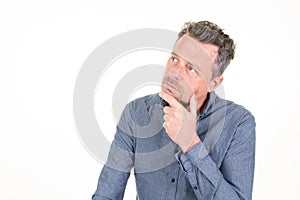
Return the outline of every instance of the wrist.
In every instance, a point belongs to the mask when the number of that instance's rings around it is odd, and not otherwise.
[[[184,153],[190,150],[200,142],[200,139],[196,133],[191,143],[184,149],[183,150]]]

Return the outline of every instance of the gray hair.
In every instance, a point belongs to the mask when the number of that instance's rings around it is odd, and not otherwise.
[[[230,63],[230,62],[234,57],[235,49],[235,45],[233,40],[226,34],[223,31],[219,26],[211,22],[207,21],[200,21],[198,22],[189,22],[185,23],[178,35],[178,39],[187,33],[190,36],[196,39],[201,42],[215,45],[219,47],[218,54],[216,58],[215,63],[217,68],[217,72],[213,74],[215,75],[219,76],[223,74],[223,73]]]

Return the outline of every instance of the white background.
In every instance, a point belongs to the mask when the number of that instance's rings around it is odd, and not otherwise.
[[[300,110],[299,49],[300,44],[299,11],[298,1],[287,0],[283,1],[266,1],[256,0],[240,1],[236,0],[218,1],[124,1],[65,1],[32,1],[13,0],[0,2],[0,92],[1,96],[0,115],[0,199],[10,200],[21,199],[59,199],[90,199],[96,188],[98,176],[102,167],[84,148],[77,134],[72,111],[74,85],[81,66],[87,57],[98,45],[114,36],[123,32],[141,28],[161,28],[178,31],[185,21],[210,20],[220,25],[237,43],[236,57],[226,72],[224,84],[227,98],[245,106],[255,115],[257,124],[257,148],[255,177],[253,199],[257,200],[274,199],[300,199],[300,125],[299,114]],[[134,185],[131,178],[126,195],[126,199],[133,199]],[[99,91],[105,96],[106,91]]]

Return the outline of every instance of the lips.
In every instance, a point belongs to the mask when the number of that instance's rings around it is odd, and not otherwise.
[[[164,89],[173,94],[174,94],[179,92],[177,87],[173,84],[167,81],[165,81],[162,85]]]

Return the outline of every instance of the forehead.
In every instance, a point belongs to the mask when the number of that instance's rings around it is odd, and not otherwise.
[[[187,61],[194,65],[195,66],[212,66],[216,58],[218,51],[218,47],[214,45],[200,42],[187,34],[186,34],[177,40],[173,47],[173,52],[182,57]]]

